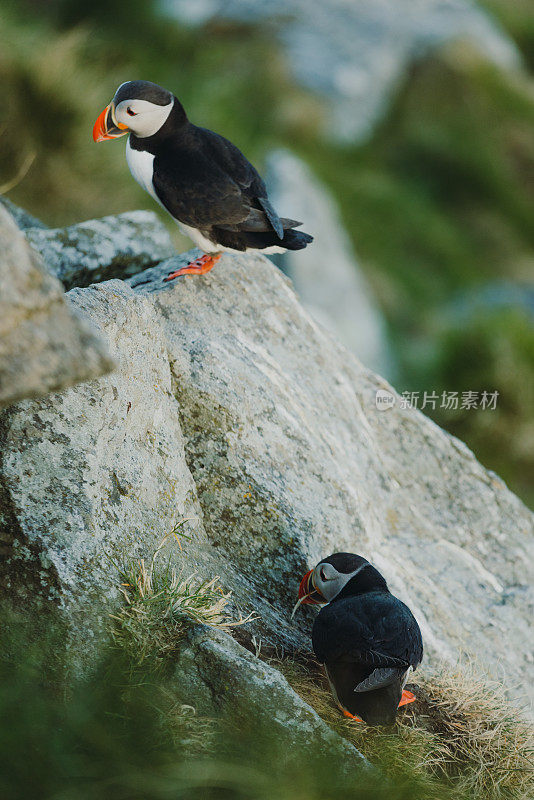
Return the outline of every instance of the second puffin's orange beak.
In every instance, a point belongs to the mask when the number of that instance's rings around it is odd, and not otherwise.
[[[313,570],[309,570],[303,577],[300,583],[298,593],[298,599],[302,601],[302,604],[314,604],[314,601],[311,596],[314,592],[313,584],[310,588],[311,577]]]
[[[114,121],[113,105],[111,102],[102,112],[98,117],[93,128],[93,140],[96,142],[118,138],[126,134],[129,130],[126,125]]]
[[[299,586],[298,595],[298,600],[294,608],[291,616],[293,616],[299,606],[305,604],[316,604],[320,605],[326,602],[323,596],[316,588],[312,580],[313,570],[309,570],[302,579]]]

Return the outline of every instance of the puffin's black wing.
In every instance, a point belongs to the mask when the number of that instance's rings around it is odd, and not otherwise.
[[[312,633],[313,647],[318,660],[324,663],[337,660],[344,660],[356,662],[380,669],[393,668],[406,669],[410,666],[415,668],[422,660],[423,648],[419,626],[408,607],[397,598],[386,592],[371,592],[363,595],[349,597],[335,601],[322,609],[315,621]]]
[[[221,135],[204,128],[196,128],[196,134],[201,142],[203,151],[212,159],[226,175],[239,186],[243,198],[251,208],[247,219],[243,220],[236,229],[243,231],[265,231],[274,230],[281,240],[284,235],[284,230],[302,224],[294,220],[281,219],[268,199],[267,191],[264,181],[254,167],[234,144]],[[230,229],[229,225],[223,226],[218,226]]]
[[[168,211],[180,222],[200,230],[208,230],[212,227],[221,224],[237,224],[244,221],[249,215],[251,209],[239,186],[221,170],[219,166],[207,158],[202,151],[195,149],[185,151],[177,149],[175,153],[165,154],[166,158],[155,156],[152,182],[157,196]]]

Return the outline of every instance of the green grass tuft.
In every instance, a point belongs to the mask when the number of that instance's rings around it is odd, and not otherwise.
[[[229,616],[229,604],[232,592],[224,592],[217,577],[210,579],[201,578],[195,573],[184,575],[168,563],[160,564],[160,557],[167,540],[173,536],[179,540],[178,527],[162,541],[147,564],[144,558],[128,560],[118,565],[120,588],[125,604],[112,618],[113,622],[112,633],[115,643],[123,649],[136,653],[138,666],[155,659],[163,666],[177,652],[185,632],[190,625],[201,624],[227,631],[234,627],[244,625],[253,618],[251,614],[234,619]]]

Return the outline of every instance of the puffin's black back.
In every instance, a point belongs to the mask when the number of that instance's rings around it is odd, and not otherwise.
[[[315,620],[312,633],[313,648],[319,661],[324,663],[333,689],[340,705],[352,714],[360,717],[370,724],[390,724],[394,721],[401,695],[406,674],[410,666],[414,668],[421,662],[423,651],[422,639],[418,624],[407,606],[390,593],[384,580],[374,568],[370,566],[368,577],[363,571],[344,588],[340,595],[322,609]],[[389,684],[369,691],[355,691],[356,687],[377,669],[391,670]],[[374,583],[378,574],[384,586],[361,591],[362,581]]]

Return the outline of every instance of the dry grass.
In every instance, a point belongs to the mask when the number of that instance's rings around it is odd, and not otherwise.
[[[454,670],[445,666],[431,676],[417,675],[417,686],[413,687],[418,699],[399,713],[396,726],[392,729],[374,728],[344,718],[335,705],[326,681],[319,666],[314,661],[276,660],[273,664],[282,671],[292,686],[334,730],[349,740],[372,762],[392,778],[416,781],[428,800],[467,798],[474,800],[531,800],[534,796],[534,730],[505,698],[500,684],[481,680],[472,667],[460,666]]]
[[[225,593],[219,584],[218,576],[208,580],[199,577],[195,572],[186,576],[168,564],[161,564],[159,558],[168,538],[175,537],[179,541],[176,529],[164,538],[148,563],[142,558],[129,561],[119,566],[120,588],[125,600],[125,606],[112,617],[115,624],[112,633],[117,644],[134,646],[139,665],[151,659],[161,664],[171,655],[178,650],[187,628],[194,624],[203,624],[225,630],[244,624],[252,619],[252,615],[235,619],[229,617],[228,608],[232,592]]]
[[[443,668],[431,676],[421,678],[419,692],[420,702],[413,712],[406,714],[402,725],[413,730],[429,729],[440,749],[434,768],[439,772],[454,778],[456,787],[469,791],[473,796],[491,800],[507,797],[529,800],[534,796],[534,730],[520,715],[517,709],[507,701],[502,684],[480,678],[472,665],[461,665],[455,669]]]
[[[197,709],[192,705],[182,702],[178,696],[173,686],[157,685],[152,684],[152,694],[151,701],[153,710],[159,715],[166,735],[174,748],[179,749],[185,757],[197,757],[210,754],[214,750],[219,727],[217,720],[197,713]]]
[[[181,526],[188,520],[183,520],[162,541],[148,562],[142,558],[128,560],[121,565],[117,563],[120,579],[120,589],[125,601],[124,606],[112,616],[111,634],[120,651],[128,655],[130,682],[138,692],[145,684],[150,690],[147,700],[174,748],[178,748],[183,757],[207,756],[212,753],[218,733],[218,722],[210,717],[199,716],[194,706],[183,702],[174,685],[164,679],[166,669],[177,657],[188,628],[196,623],[227,630],[242,625],[251,619],[251,615],[235,619],[230,616],[228,607],[231,599],[231,592],[224,592],[217,577],[202,580],[195,572],[186,576],[162,560],[162,552],[169,539],[175,538],[180,548]]]

